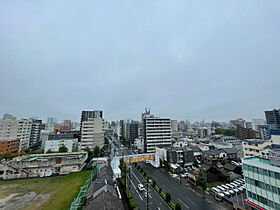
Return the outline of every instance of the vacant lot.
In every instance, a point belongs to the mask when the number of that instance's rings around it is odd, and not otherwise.
[[[10,181],[0,181],[0,209],[44,209],[48,210],[59,209],[68,209],[73,199],[90,174],[91,171],[85,171],[83,172],[72,173],[66,176],[62,176],[45,178],[36,178],[20,180]]]

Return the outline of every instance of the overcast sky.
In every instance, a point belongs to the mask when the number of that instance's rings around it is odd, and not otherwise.
[[[35,0],[2,0],[0,9],[0,114],[11,113],[19,117],[29,117],[36,116],[43,119],[50,116],[55,117],[60,120],[67,119],[78,120],[82,109],[92,110],[102,109],[106,120],[131,119],[139,119],[146,106],[156,115],[176,119],[203,120],[228,120],[240,117],[247,119],[256,118],[264,118],[264,110],[280,107],[280,0],[240,0],[228,1],[182,0],[176,1],[166,0],[126,0],[94,0],[85,1],[69,0],[64,1],[52,0],[41,1]]]

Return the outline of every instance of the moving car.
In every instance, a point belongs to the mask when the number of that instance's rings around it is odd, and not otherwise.
[[[138,188],[140,192],[144,191],[145,189],[143,185],[142,184],[138,184]]]

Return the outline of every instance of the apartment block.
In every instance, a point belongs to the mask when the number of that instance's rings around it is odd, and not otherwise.
[[[267,119],[267,124],[272,125],[272,127],[276,129],[280,129],[280,110],[275,109],[270,111],[265,111],[266,121]]]
[[[4,154],[9,152],[15,154],[17,154],[19,151],[20,144],[20,140],[11,138],[10,139],[6,138],[8,139],[1,139],[0,142],[0,154]]]
[[[269,141],[257,139],[245,139],[242,141],[242,145],[243,149],[244,157],[248,157],[257,156],[263,158],[268,159],[269,155],[269,151],[272,149],[279,148],[280,146],[280,135],[272,135],[270,140]]]
[[[246,187],[247,198],[245,201],[247,205],[248,209],[264,209],[269,210],[280,209],[280,151],[275,150],[269,152],[269,159],[263,159],[259,157],[248,157],[243,159],[243,171],[245,179]]]
[[[104,146],[104,122],[102,118],[88,118],[87,121],[83,121],[82,123],[81,130],[81,150],[85,150],[88,146],[92,151],[97,145],[100,149],[101,148]]]
[[[167,147],[171,146],[171,123],[169,118],[165,118],[155,117],[149,113],[151,112],[147,110],[146,111],[146,112],[142,114],[142,129],[144,141],[145,152],[155,152],[155,148],[158,147]]]
[[[28,149],[28,148],[30,145],[31,132],[32,124],[32,120],[25,119],[17,120],[16,117],[11,116],[7,116],[5,119],[1,120],[0,127],[0,139],[12,138],[21,140],[20,141],[20,151]]]
[[[30,140],[30,146],[32,146],[40,142],[40,137],[42,125],[42,120],[40,120],[32,119],[31,131]]]

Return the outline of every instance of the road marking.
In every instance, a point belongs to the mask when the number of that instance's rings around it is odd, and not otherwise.
[[[143,201],[143,199],[140,194],[138,194],[141,200]]]
[[[131,172],[135,177],[139,183],[141,183],[137,177],[132,170]]]
[[[130,181],[135,189],[137,191],[135,186],[131,180]]]
[[[181,203],[189,209],[189,207],[180,199],[178,199]]]

